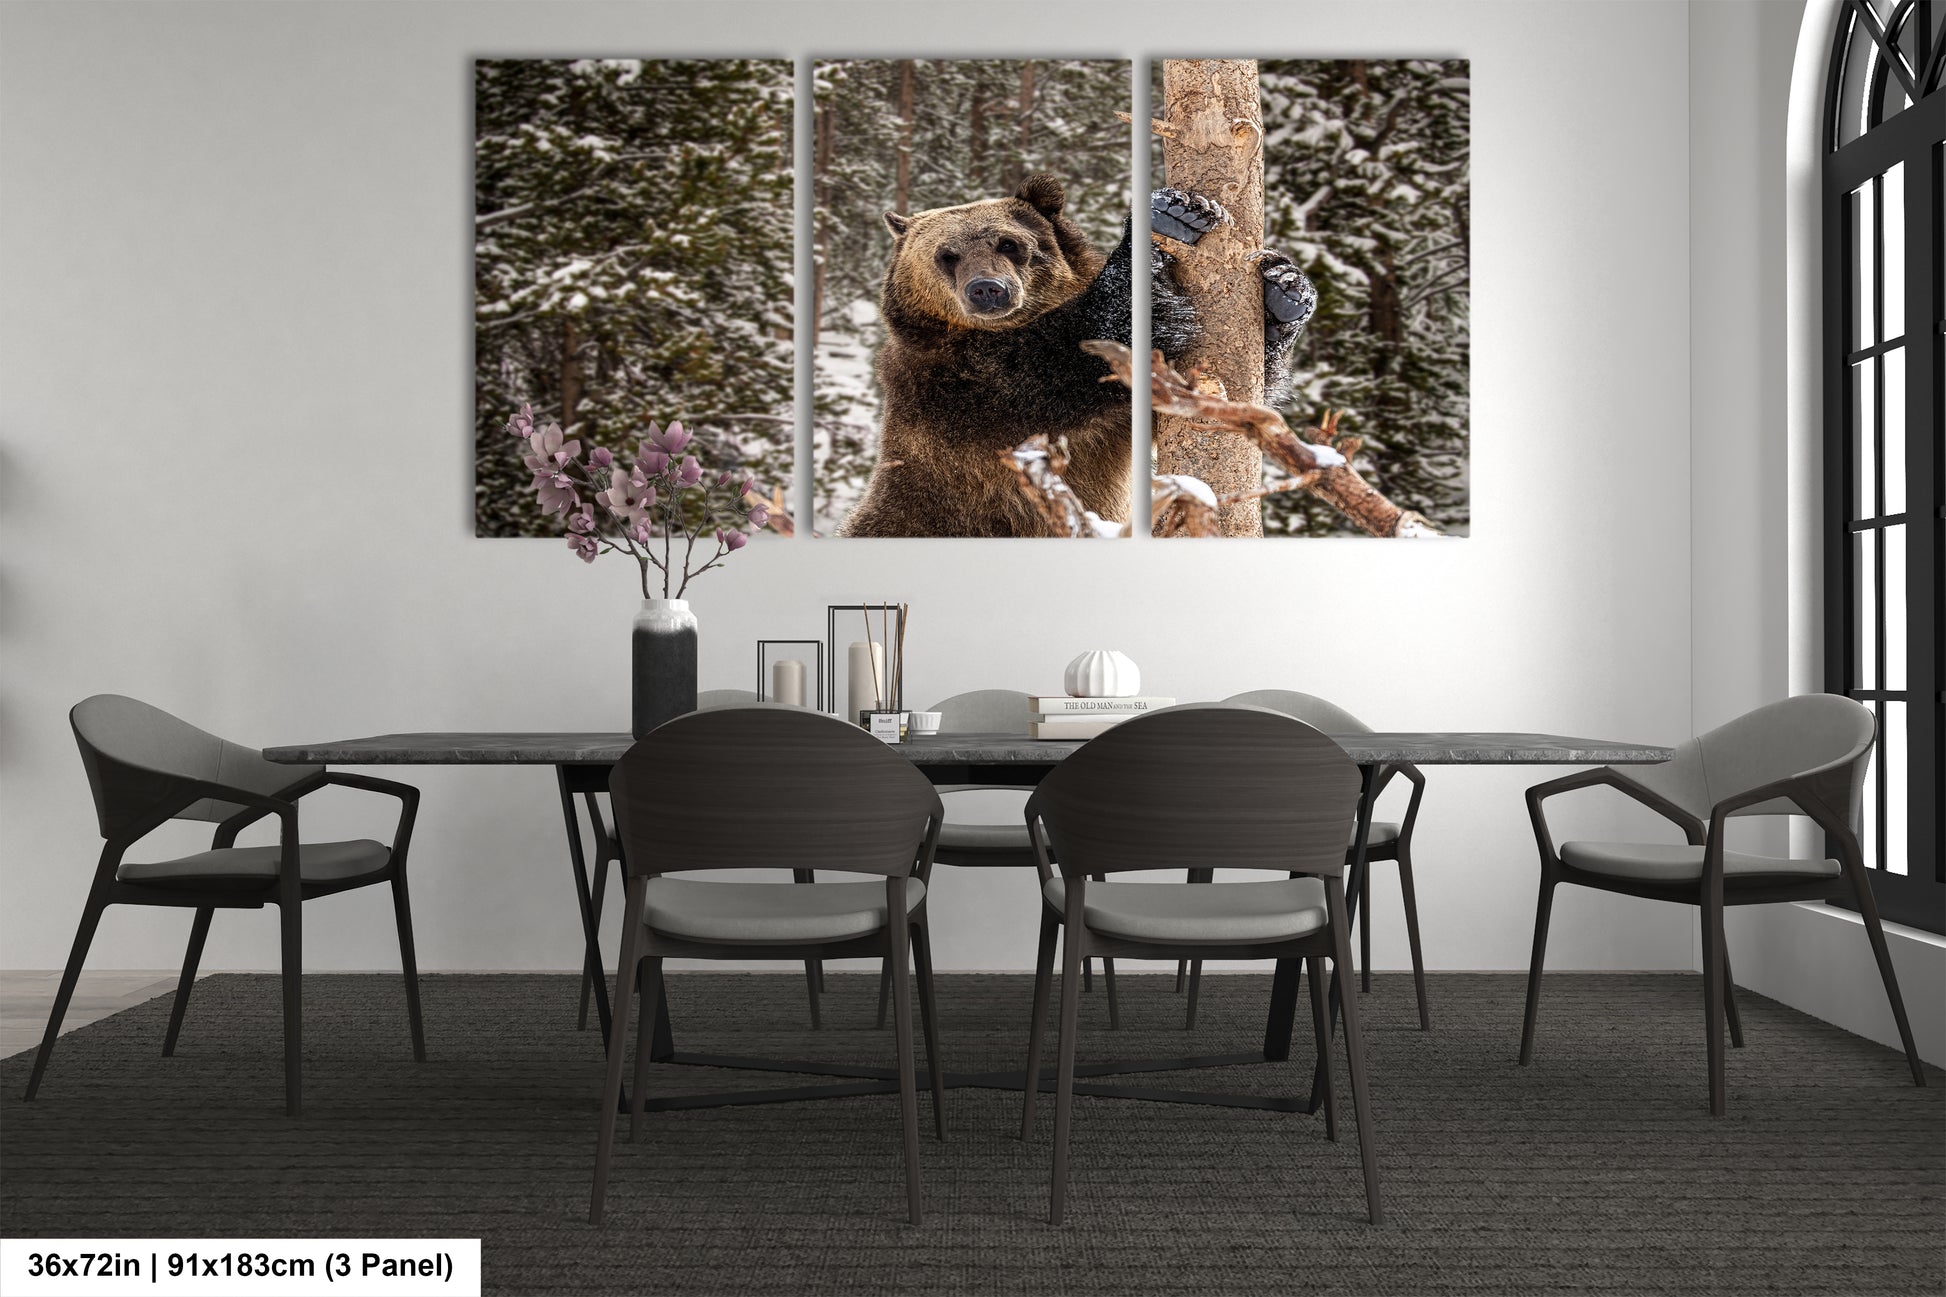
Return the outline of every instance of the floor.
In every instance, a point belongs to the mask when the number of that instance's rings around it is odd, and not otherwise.
[[[179,972],[165,971],[83,971],[63,1022],[62,1035],[174,990]],[[39,1045],[60,982],[60,970],[48,971],[0,971],[0,1059],[31,1050]]]

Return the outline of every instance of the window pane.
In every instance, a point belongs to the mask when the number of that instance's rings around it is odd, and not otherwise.
[[[1904,165],[1901,161],[1884,174],[1882,196],[1882,226],[1884,265],[1883,285],[1883,337],[1892,338],[1904,335],[1904,281],[1905,259],[1904,216]]]
[[[1877,689],[1875,634],[1878,620],[1875,587],[1875,532],[1853,533],[1854,562],[1853,567],[1857,582],[1855,599],[1856,617],[1854,637],[1857,667],[1854,687],[1862,689]]]
[[[1852,367],[1852,428],[1855,474],[1853,519],[1861,520],[1877,517],[1877,497],[1874,419],[1875,404],[1874,377],[1878,364],[1878,360],[1866,360]]]
[[[1905,482],[1906,350],[1902,347],[1885,354],[1883,358],[1883,417],[1881,446],[1883,454],[1883,514],[1895,514],[1905,511]]]
[[[1875,233],[1874,218],[1874,182],[1869,182],[1852,193],[1849,198],[1852,230],[1852,345],[1854,349],[1870,346],[1877,341],[1873,316],[1875,283],[1873,250]]]
[[[1909,528],[1902,525],[1884,529],[1885,604],[1884,609],[1885,689],[1902,689],[1906,688],[1906,628],[1907,624],[1906,549]]]
[[[1906,704],[1888,701],[1884,706],[1881,742],[1884,750],[1887,782],[1884,834],[1886,846],[1888,872],[1902,875],[1908,873],[1909,853],[1908,825],[1909,777],[1907,758]]]

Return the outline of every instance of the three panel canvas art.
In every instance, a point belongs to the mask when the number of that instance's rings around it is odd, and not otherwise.
[[[483,536],[559,536],[502,429],[523,405],[585,444],[624,453],[655,423],[682,422],[708,461],[748,480],[783,513],[800,471],[812,480],[813,515],[794,529],[834,537],[1120,537],[1142,516],[1157,537],[1462,536],[1468,533],[1469,82],[1466,60],[1161,60],[1151,67],[1151,192],[1136,196],[1131,183],[1131,65],[1120,60],[816,60],[807,168],[795,168],[793,64],[784,60],[493,60],[476,64],[476,532]],[[811,335],[812,462],[797,463],[795,338]],[[797,185],[808,185],[814,224],[809,264],[793,264]],[[1153,411],[1148,463],[1134,462],[1132,387]],[[798,275],[811,279],[811,318],[792,316]]]

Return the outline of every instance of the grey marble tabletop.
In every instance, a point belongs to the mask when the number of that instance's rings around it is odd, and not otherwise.
[[[632,745],[629,734],[616,732],[426,732],[381,735],[265,749],[264,756],[273,762],[329,765],[610,764]],[[1667,760],[1672,754],[1668,747],[1532,733],[1474,732],[1394,732],[1331,735],[1359,764],[1644,764]],[[1055,763],[1080,746],[1080,741],[1035,740],[1016,735],[965,733],[914,738],[895,747],[917,765],[1035,765]]]

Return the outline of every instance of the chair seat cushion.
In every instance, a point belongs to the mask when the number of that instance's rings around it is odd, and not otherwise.
[[[1027,828],[1024,822],[1008,824],[977,824],[948,821],[941,825],[937,841],[937,849],[954,851],[1031,852],[1032,848]]]
[[[1705,849],[1700,846],[1638,843],[1566,842],[1558,849],[1561,860],[1571,867],[1608,876],[1649,882],[1676,883],[1700,880]],[[1842,870],[1836,859],[1796,859],[1771,857],[1726,851],[1724,858],[1725,877],[1768,876],[1805,878],[1836,877]]]
[[[278,877],[282,846],[268,845],[211,850],[179,859],[145,863],[124,863],[117,871],[118,881],[153,886],[219,887],[255,888],[274,883]],[[339,882],[380,871],[389,863],[390,849],[375,840],[359,840],[301,844],[299,848],[300,876],[305,883]]]
[[[728,882],[661,876],[649,879],[646,890],[647,923],[654,931],[687,940],[778,944],[834,942],[869,935],[887,926],[886,887],[881,881],[800,884]],[[922,880],[906,879],[907,912],[919,907],[927,892]]]
[[[1387,822],[1372,822],[1368,837],[1368,846],[1374,847],[1398,841],[1400,834],[1400,827],[1397,823]],[[1351,838],[1349,840],[1351,847],[1356,845],[1356,825],[1354,821]]]
[[[1290,939],[1321,930],[1327,923],[1325,886],[1319,879],[1309,877],[1258,882],[1201,884],[1089,882],[1085,890],[1085,917],[1091,931],[1129,939],[1170,943],[1239,943]],[[1065,879],[1055,878],[1043,885],[1044,902],[1057,914],[1065,912]]]

